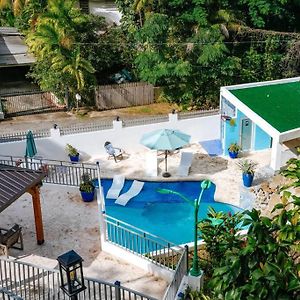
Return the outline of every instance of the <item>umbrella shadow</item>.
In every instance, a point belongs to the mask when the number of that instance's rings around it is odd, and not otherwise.
[[[228,160],[223,158],[219,156],[216,156],[212,157],[206,154],[200,153],[195,153],[194,156],[191,167],[191,173],[196,174],[198,173],[203,174],[214,174],[225,170],[228,169]]]

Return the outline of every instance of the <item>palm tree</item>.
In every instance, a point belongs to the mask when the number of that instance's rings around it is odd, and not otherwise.
[[[151,11],[153,8],[153,0],[135,0],[134,4],[133,5],[133,9],[135,12],[139,14],[140,26],[142,27],[143,25],[142,12]]]
[[[0,10],[7,9],[12,9],[14,15],[16,16],[20,15],[25,5],[26,5],[31,1],[29,0],[0,0]]]
[[[71,81],[76,82],[76,89],[79,93],[85,86],[85,79],[88,74],[94,74],[95,70],[89,61],[83,58],[81,55],[79,47],[77,47],[74,51],[70,52],[70,56],[66,57],[61,55],[58,55],[52,59],[52,68],[55,69],[60,70],[64,73],[70,77]]]
[[[47,23],[41,20],[40,20],[35,30],[37,31],[29,33],[26,39],[30,51],[35,54],[36,57],[42,59],[52,53],[52,55],[56,53],[63,53],[64,49],[69,50],[72,48],[74,42],[74,38],[70,35],[54,21],[50,19]]]
[[[47,11],[44,15],[43,13],[43,19],[48,20],[55,20],[59,26],[64,27],[70,29],[83,22],[86,20],[86,17],[81,13],[79,9],[75,7],[75,1],[73,0],[48,0],[48,4]]]

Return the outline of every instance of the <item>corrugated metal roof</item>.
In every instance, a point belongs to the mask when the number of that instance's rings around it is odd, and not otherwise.
[[[16,167],[0,164],[0,212],[2,211],[10,205],[22,195],[32,187],[36,185],[41,182],[45,175],[42,171],[37,171]]]
[[[27,65],[32,64],[35,60],[33,56],[27,53],[28,49],[19,33],[12,28],[6,28],[0,27],[0,67],[14,66],[23,65]]]
[[[0,27],[0,35],[20,35],[20,34],[16,28],[14,27]]]

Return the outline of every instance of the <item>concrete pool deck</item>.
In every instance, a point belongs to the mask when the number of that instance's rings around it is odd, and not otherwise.
[[[112,282],[119,280],[123,285],[157,298],[161,299],[167,285],[165,281],[110,255],[100,251],[99,216],[97,212],[97,202],[83,203],[77,188],[64,186],[44,184],[41,189],[41,196],[45,237],[45,243],[41,246],[36,245],[33,211],[30,194],[25,194],[12,205],[1,213],[0,227],[9,227],[16,222],[23,227],[24,241],[24,251],[10,250],[10,256],[24,256],[24,260],[40,265],[50,267],[56,266],[56,257],[72,248],[83,257],[86,276]],[[183,179],[194,180],[199,180],[207,178],[213,181],[217,186],[215,200],[229,203],[235,205],[239,205],[239,198],[242,179],[241,173],[236,166],[236,160],[230,160],[226,158],[208,156],[200,145],[193,144],[184,150],[194,152],[194,157],[189,176]],[[158,156],[159,166],[159,175],[153,179],[145,176],[145,155],[148,151],[146,150],[128,154],[125,159],[117,163],[112,160],[107,160],[107,156],[92,157],[91,161],[100,161],[102,177],[112,177],[116,174],[123,174],[128,178],[162,180],[161,172],[164,168],[164,155]],[[258,183],[269,175],[270,151],[263,151],[246,156],[259,163],[254,184]],[[180,158],[180,153],[175,153],[168,158],[168,170],[172,175],[176,173]],[[168,180],[175,180],[179,178],[173,176]]]
[[[133,179],[161,181],[166,180],[174,181],[179,180],[198,180],[209,179],[216,184],[216,188],[215,201],[224,202],[238,206],[239,202],[240,188],[242,184],[242,173],[236,165],[237,160],[219,156],[212,157],[208,155],[201,145],[194,143],[182,150],[188,152],[193,152],[194,156],[190,170],[189,175],[185,177],[176,176],[177,171],[180,161],[180,152],[178,151],[168,156],[168,170],[172,176],[167,179],[161,176],[165,168],[164,157],[164,153],[158,154],[158,177],[151,177],[147,176],[146,165],[146,159],[147,149],[132,153],[127,153],[122,160],[115,163],[113,159],[107,159],[107,156],[98,156],[89,158],[89,162],[100,162],[101,177],[110,178],[117,174],[124,174],[126,178]],[[254,181],[254,185],[259,183],[273,172],[269,167],[271,151],[269,150],[241,155],[258,163],[257,170]]]

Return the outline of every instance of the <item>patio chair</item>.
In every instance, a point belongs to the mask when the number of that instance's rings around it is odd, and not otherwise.
[[[134,180],[129,190],[120,196],[119,196],[115,202],[117,204],[124,206],[129,202],[129,200],[138,195],[141,191],[144,185],[144,182]]]
[[[177,175],[180,176],[188,176],[188,175],[191,165],[193,158],[193,153],[191,152],[181,152],[181,157],[179,166],[177,171]]]
[[[111,186],[107,193],[106,198],[109,199],[117,199],[124,185],[125,180],[125,176],[123,175],[116,175],[113,177],[113,181]]]
[[[106,141],[104,145],[104,147],[109,156],[108,159],[110,158],[114,158],[114,159],[117,164],[117,159],[123,159],[123,155],[124,151],[122,149],[118,148],[112,146],[111,142],[107,141]]]
[[[11,248],[17,249],[19,250],[23,250],[23,244],[22,227],[17,224],[14,225],[14,226],[9,229],[0,228],[0,243],[4,248],[7,255],[8,253],[8,249]]]

